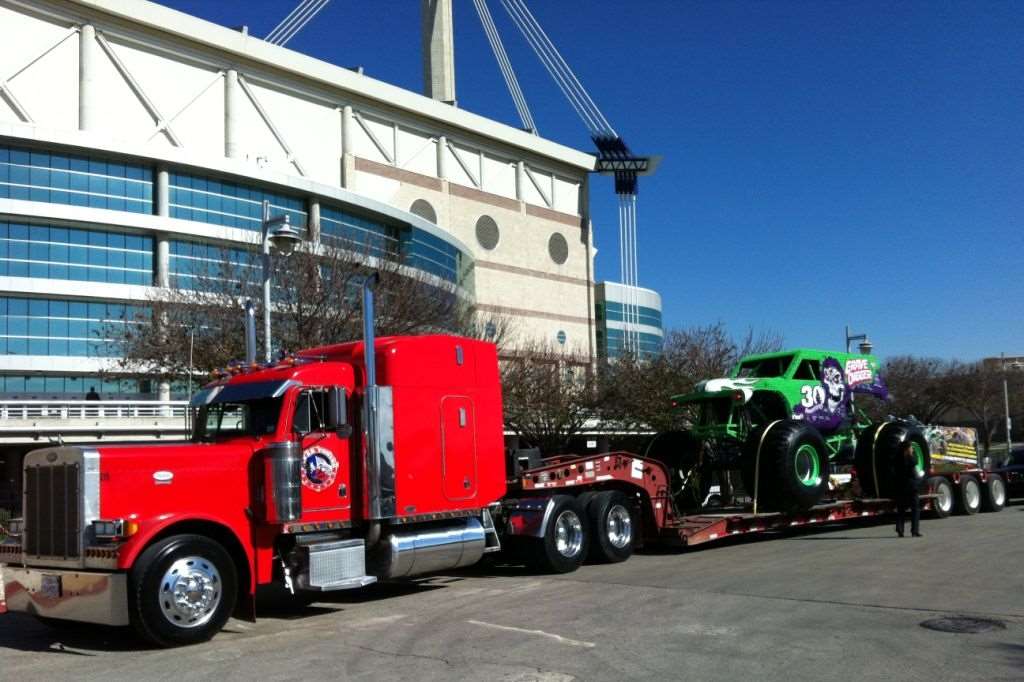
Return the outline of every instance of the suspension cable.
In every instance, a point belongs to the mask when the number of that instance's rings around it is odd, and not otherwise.
[[[485,32],[516,108],[524,128],[537,135],[536,126],[519,83],[485,0],[473,0]]]

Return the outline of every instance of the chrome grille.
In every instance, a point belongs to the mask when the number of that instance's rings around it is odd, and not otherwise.
[[[80,541],[81,532],[80,511],[81,507],[80,474],[79,463],[50,466],[28,466],[25,471],[25,535],[24,539],[26,555],[35,556],[77,558],[81,556]]]

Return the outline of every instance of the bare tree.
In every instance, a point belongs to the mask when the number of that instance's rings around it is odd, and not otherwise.
[[[410,268],[390,254],[307,245],[286,258],[273,259],[273,342],[276,350],[295,350],[358,339],[362,331],[361,286],[366,277],[376,271],[379,275],[375,325],[378,336],[433,333],[458,333],[504,343],[511,335],[511,322],[496,315],[483,318],[452,284]],[[244,357],[243,308],[247,300],[262,303],[262,272],[255,254],[237,249],[223,249],[219,262],[178,276],[170,288],[159,290],[149,301],[146,314],[129,325],[120,340],[123,350],[122,368],[144,376],[179,379],[190,371],[203,373]],[[257,347],[263,348],[263,327],[257,324]],[[189,339],[195,340],[190,358]]]
[[[925,423],[938,423],[954,404],[952,397],[948,390],[947,380],[952,366],[950,362],[935,358],[923,358],[907,355],[887,358],[881,372],[891,394],[891,399],[887,404],[876,401],[864,401],[864,407],[873,418],[883,418],[887,413],[905,417],[913,416]]]
[[[573,438],[582,432],[587,422],[596,416],[596,392],[594,375],[589,357],[541,342],[527,342],[519,347],[515,355],[506,355],[502,362],[503,401],[506,427],[519,436],[525,445],[537,447],[547,456],[563,452]]]
[[[981,438],[985,454],[989,453],[993,438],[1004,417],[1003,392],[1003,373],[998,366],[991,366],[981,362],[963,363],[953,362],[943,383],[944,390],[948,392],[952,405],[968,414],[974,422]]]

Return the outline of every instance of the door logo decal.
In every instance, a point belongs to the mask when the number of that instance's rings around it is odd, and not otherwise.
[[[338,461],[332,452],[320,446],[314,446],[305,450],[303,454],[303,464],[301,474],[302,484],[315,492],[319,492],[329,487],[334,483],[338,469]]]

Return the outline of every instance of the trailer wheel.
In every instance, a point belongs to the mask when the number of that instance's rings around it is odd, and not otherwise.
[[[780,420],[755,429],[748,437],[741,462],[743,481],[747,494],[753,497],[755,489],[755,470],[757,470],[757,491],[759,507],[780,511],[807,510],[817,503],[827,491],[829,476],[829,460],[823,438],[815,428],[797,420]]]
[[[954,488],[950,481],[944,477],[936,476],[929,480],[929,486],[934,492],[936,496],[933,501],[933,512],[937,518],[946,518],[952,513],[955,503]]]
[[[974,476],[960,476],[959,494],[958,497],[958,509],[959,513],[967,515],[973,515],[980,511],[982,502],[982,494],[981,485]]]
[[[583,562],[589,549],[589,536],[586,515],[577,498],[558,494],[552,500],[550,513],[543,537],[536,539],[528,554],[529,563],[539,570],[556,573],[567,573],[575,571]]]
[[[592,535],[590,550],[590,555],[594,560],[605,563],[615,563],[627,560],[633,553],[634,539],[637,528],[635,517],[628,499],[623,493],[616,491],[605,491],[598,494],[591,499],[586,510]]]
[[[208,640],[223,627],[233,610],[237,599],[237,573],[233,561],[222,546],[209,538],[197,535],[176,535],[164,539],[147,548],[136,561],[129,575],[129,614],[132,626],[141,637],[161,647],[194,644]]]
[[[988,479],[982,490],[982,510],[986,512],[999,512],[1004,508],[1006,501],[1006,486],[1004,481],[1001,476],[992,474]]]

